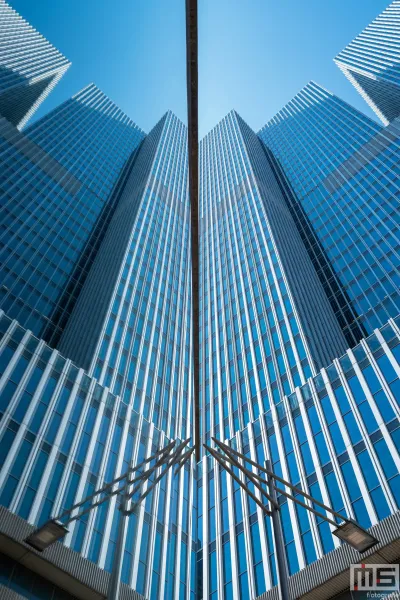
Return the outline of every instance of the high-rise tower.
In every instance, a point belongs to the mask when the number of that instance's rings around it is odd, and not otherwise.
[[[336,56],[335,62],[349,80],[361,94],[385,125],[400,115],[400,44],[399,35],[400,13],[400,0],[394,0],[385,10]]]
[[[57,83],[70,65],[68,60],[37,31],[4,1],[0,0],[0,34],[1,38],[0,51],[0,115],[6,119],[15,126],[21,129]]]
[[[364,343],[313,377],[318,362],[330,363],[329,354],[342,355],[337,344],[346,344],[299,233],[289,207],[294,198],[287,180],[280,178],[275,159],[263,147],[256,135],[236,113],[230,113],[200,144],[201,237],[202,359],[202,379],[203,437],[209,444],[210,436],[229,440],[231,446],[261,464],[269,457],[276,473],[301,487],[304,491],[355,518],[366,527],[398,509],[400,497],[396,487],[400,479],[398,449],[399,440],[398,371],[391,371],[393,354],[383,355],[380,335],[376,353],[377,363],[367,360],[369,346]],[[224,471],[212,460],[204,457],[199,474],[198,529],[204,598],[254,598],[276,583],[270,520]],[[328,524],[313,517],[281,496],[280,500],[286,553],[291,575],[338,546]],[[383,454],[388,458],[393,479],[387,479],[383,472]],[[385,334],[393,346],[399,343],[393,328],[386,327]],[[379,442],[376,447],[365,439],[369,433]],[[323,346],[325,355],[318,357],[318,341]],[[245,480],[251,492],[259,493]],[[376,372],[388,380],[376,379]],[[383,372],[376,368],[380,360]]]
[[[6,428],[1,447],[5,455],[2,504],[32,522],[41,523],[53,512],[67,507],[125,470],[132,460],[138,463],[172,438],[191,436],[190,319],[190,265],[188,261],[187,128],[171,113],[167,113],[147,136],[120,187],[116,207],[60,345],[61,352],[87,368],[91,377],[28,333],[21,339],[22,328],[11,329],[4,357],[8,356],[18,338],[22,343],[7,371],[12,381],[1,397],[1,406],[6,415],[3,423]],[[130,520],[122,577],[124,581],[146,597],[171,597],[175,588],[184,598],[194,591],[190,574],[192,528],[196,527],[196,511],[192,510],[194,469],[186,467],[178,478],[169,477]],[[87,518],[80,519],[72,529],[66,541],[72,548],[109,571],[112,564],[118,514],[114,501]],[[26,375],[14,395],[16,374],[26,369]],[[18,456],[8,452],[6,446],[12,441]]]
[[[400,312],[400,281],[398,276],[400,224],[399,219],[399,197],[400,193],[398,163],[400,136],[399,124],[396,120],[388,128],[383,128],[317,84],[309,83],[257,134],[276,159],[280,176],[295,192],[290,197],[290,207],[323,284],[350,346]]]
[[[346,349],[346,342],[324,293],[287,206],[284,193],[278,185],[260,140],[236,113],[232,112],[202,140],[200,145],[201,235],[201,273],[203,373],[202,384],[204,411],[204,436],[208,441],[211,434],[225,439],[267,410],[309,377]]]
[[[172,113],[168,113],[146,138],[124,187],[115,212],[68,325],[59,345],[60,351],[74,360],[115,393],[123,395],[127,402],[133,401],[135,410],[143,414],[172,437],[180,436],[184,439],[191,435],[190,420],[190,295],[189,232],[189,208],[187,192],[187,129]]]
[[[0,307],[38,336],[43,336],[53,344],[59,339],[90,266],[115,206],[119,178],[126,164],[131,164],[145,135],[109,98],[94,85],[90,85],[23,132],[19,131],[4,119],[0,121],[1,132],[0,151],[3,226],[0,236],[2,243],[0,251],[1,269]]]
[[[171,441],[192,437],[193,361],[187,127],[170,111],[146,135],[95,86],[90,85],[22,133],[3,116],[0,121],[1,199],[5,205],[1,217],[0,250],[4,258],[0,317],[0,595],[57,600],[104,598],[116,551],[121,502],[113,480],[148,457],[151,469],[155,455]],[[400,127],[397,118],[383,128],[313,82],[304,88],[258,135],[233,110],[200,142],[200,439],[213,447],[215,437],[262,466],[269,459],[275,474],[370,531],[380,542],[362,556],[365,563],[397,560],[400,525],[400,391],[399,196]],[[233,468],[244,488],[205,451],[197,464],[193,456],[178,470],[171,469],[129,516],[123,539],[122,592],[123,600],[251,600],[263,594],[263,600],[277,600],[275,551],[271,519],[253,499],[264,500],[247,476]],[[360,557],[333,534],[334,524],[311,512],[292,502],[281,488],[278,500],[292,598],[329,598],[345,589],[347,568]],[[40,554],[24,543],[31,530],[80,502],[85,511],[95,490],[96,506],[69,523],[66,537]],[[155,483],[164,470],[159,466],[149,483]],[[265,477],[255,464],[253,474]]]

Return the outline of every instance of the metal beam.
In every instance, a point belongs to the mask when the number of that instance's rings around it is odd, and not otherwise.
[[[290,600],[290,594],[288,584],[288,577],[289,573],[285,549],[285,545],[281,520],[279,512],[279,507],[276,509],[277,499],[275,488],[273,484],[273,479],[269,477],[268,484],[268,489],[275,502],[275,506],[272,506],[271,510],[271,514],[273,526],[273,535],[278,573],[278,587],[280,600]],[[272,463],[267,459],[267,465],[270,470],[272,470]]]
[[[271,511],[254,495],[227,464],[229,464],[229,459],[223,457],[223,455],[214,450],[205,444],[204,446],[208,452],[212,455],[222,468],[224,468],[227,472],[238,484],[246,493],[250,497],[251,497],[256,504],[262,509],[265,514],[271,515]]]
[[[187,462],[194,451],[196,449],[193,447],[185,453],[181,459],[179,463],[174,472],[174,476],[179,472],[186,462]]]
[[[162,478],[166,475],[170,468],[174,466],[177,463],[181,461],[183,448],[187,444],[189,440],[187,440],[181,444],[181,445],[170,458],[167,463],[166,467],[150,485],[145,492],[143,492],[137,500],[135,500],[132,507],[123,512],[124,515],[129,515],[133,513],[136,509],[155,487]],[[136,492],[132,492],[127,495],[127,499],[131,498]]]
[[[321,507],[335,516],[344,521],[352,521],[352,520],[332,509],[305,492],[301,489],[275,474],[270,470],[265,468],[248,457],[213,437],[212,439],[216,445],[229,455],[234,455],[240,458],[244,461],[259,469],[259,470],[275,480],[294,490],[297,494],[301,495],[309,500],[313,503]],[[291,496],[292,499],[299,504],[304,505],[299,501]],[[280,493],[284,493],[280,489],[276,488]],[[333,524],[327,517],[324,518]],[[310,508],[307,504],[303,506]]]
[[[131,484],[143,478],[147,472],[142,473],[133,480],[129,480],[129,475],[130,475],[139,470],[146,464],[161,455],[170,453],[176,444],[176,440],[172,440],[168,445],[160,449],[155,453],[141,462],[140,464],[132,466],[123,474],[113,480],[72,506],[68,509],[62,512],[59,516],[55,517],[56,520],[63,521],[65,517],[71,514],[76,509],[82,506],[97,496],[107,491],[108,498],[121,491],[123,487],[110,492],[108,490],[118,483],[123,480],[128,480],[128,483]],[[68,523],[78,518],[88,511],[86,509],[84,512],[68,520]],[[92,508],[102,503],[103,502],[98,502],[90,507]]]
[[[127,494],[127,499],[131,498],[139,491],[142,486],[149,478],[154,471],[166,464],[166,468],[152,483],[152,487],[160,480],[169,469],[173,465],[174,465],[183,458],[182,453],[189,441],[191,439],[189,438],[182,442],[176,449],[173,454],[169,454],[161,457],[149,470],[144,473],[142,478],[140,482],[134,487],[134,489]],[[141,496],[139,500],[135,500],[135,504],[142,501],[140,500],[146,496]]]
[[[229,453],[228,450],[224,450],[229,462],[241,470],[245,477],[247,477],[253,484],[267,499],[275,508],[279,509],[279,505],[261,486],[256,480],[257,480],[266,486],[266,480],[262,478],[248,469],[243,465],[242,465],[234,458],[233,454]],[[225,456],[221,455],[225,460],[227,460]]]
[[[200,460],[201,443],[200,438],[200,412],[199,389],[200,384],[199,377],[200,372],[199,313],[199,229],[198,184],[198,19],[197,0],[186,0],[186,37],[187,59],[187,94],[188,116],[188,154],[189,176],[189,192],[191,220],[191,256],[192,278],[192,333],[193,355],[193,377],[194,381],[193,398],[194,444],[196,456],[196,462]]]
[[[275,490],[287,498],[311,512],[337,528],[339,523],[337,523],[322,513],[318,511],[311,506],[299,500],[299,499],[288,493],[284,490],[273,485],[274,490]],[[342,520],[347,520],[347,518],[341,516]]]

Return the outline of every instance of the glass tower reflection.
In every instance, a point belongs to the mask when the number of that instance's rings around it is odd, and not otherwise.
[[[399,121],[383,128],[319,86],[311,82],[256,135],[236,112],[229,113],[200,143],[200,249],[201,435],[207,443],[215,436],[261,464],[269,458],[276,473],[367,528],[397,514],[400,507],[400,337],[399,248]],[[187,127],[170,111],[146,135],[93,84],[22,132],[3,116],[0,120],[1,199],[0,250],[3,261],[0,308],[0,504],[35,526],[60,513],[176,438],[192,436],[191,283],[188,180]],[[212,458],[204,454],[197,465],[193,458],[177,475],[171,470],[130,518],[123,556],[122,581],[150,600],[254,599],[278,583],[270,519]],[[279,495],[288,570],[291,576],[341,546],[329,524]],[[119,514],[116,496],[72,524],[64,543],[108,572],[113,566]],[[11,571],[9,556],[2,568],[0,586],[29,594],[38,577],[25,571]],[[55,585],[36,592],[39,598],[60,594]]]

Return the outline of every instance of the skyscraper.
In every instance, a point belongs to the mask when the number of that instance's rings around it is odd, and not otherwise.
[[[335,62],[349,80],[361,94],[385,125],[400,116],[400,47],[398,34],[400,19],[400,4],[399,0],[394,0],[385,10],[336,56]]]
[[[202,342],[205,362],[203,378],[204,430],[206,440],[212,435],[227,439],[274,404],[346,349],[346,342],[320,284],[286,204],[286,200],[277,182],[258,138],[236,113],[232,112],[200,142],[201,238],[202,261],[201,278],[201,296],[203,304]]]
[[[62,351],[76,359],[79,366],[87,363],[89,373],[94,372],[96,380],[28,333],[24,337],[20,326],[11,335],[3,358],[7,359],[18,338],[21,342],[20,350],[9,364],[10,384],[3,392],[1,403],[7,415],[1,423],[6,426],[2,449],[9,456],[4,462],[1,503],[31,522],[43,523],[53,512],[67,508],[125,470],[133,459],[137,464],[172,438],[191,436],[190,373],[190,266],[188,261],[187,128],[171,113],[167,113],[147,136],[124,184],[114,213],[60,345]],[[180,477],[169,477],[129,521],[122,579],[145,597],[172,597],[176,588],[184,598],[194,591],[194,579],[189,577],[192,531],[197,525],[193,496],[194,466],[182,470]],[[118,514],[115,499],[90,518],[78,521],[65,542],[73,548],[109,571],[112,564]],[[21,377],[21,386],[14,397],[15,381],[26,368],[27,378]],[[6,449],[12,441],[18,455],[12,456]],[[17,478],[28,486],[16,490]]]
[[[381,391],[384,380],[377,380],[367,343],[361,344],[312,378],[318,363],[315,341],[320,339],[326,353],[340,353],[339,347],[330,345],[343,343],[338,324],[323,292],[289,209],[293,191],[278,176],[275,164],[256,136],[236,113],[231,113],[201,141],[200,150],[202,236],[201,240],[202,262],[201,298],[203,302],[202,345],[203,372],[202,376],[203,436],[207,441],[213,436],[230,440],[231,446],[261,464],[270,456],[275,472],[339,511],[344,511],[368,527],[399,507],[399,458],[398,381],[394,372],[387,375],[394,392],[389,405],[382,393],[372,406],[372,394]],[[201,558],[204,598],[254,598],[276,583],[270,520],[224,471],[212,460],[203,459],[199,474],[198,535],[202,545]],[[285,547],[291,575],[338,546],[327,524],[281,497]],[[383,479],[378,464],[383,465],[380,444],[392,469],[393,479]],[[390,356],[383,356],[378,342],[376,357],[391,368]],[[384,330],[391,344],[396,345],[393,328]],[[369,433],[381,443],[375,448],[368,438]],[[293,136],[293,154],[301,155]],[[318,358],[328,366],[329,358]],[[258,492],[246,481],[251,491]],[[310,127],[308,137],[314,139]]]
[[[6,587],[26,597],[63,599],[103,597],[116,550],[120,500],[116,494],[71,523],[65,539],[40,555],[24,542],[28,532],[83,500],[175,439],[191,438],[193,426],[193,386],[190,233],[187,127],[169,110],[146,135],[95,86],[90,85],[23,132],[4,118],[0,120],[3,211],[1,237],[4,265],[0,323],[0,597]],[[398,198],[400,194],[398,121],[383,128],[319,86],[311,82],[257,134],[232,110],[200,143],[200,405],[201,441],[222,440],[260,465],[270,459],[273,471],[317,500],[371,531],[380,543],[362,556],[365,562],[397,559],[400,522],[400,325]],[[193,456],[178,473],[171,469],[128,519],[122,564],[123,599],[244,600],[264,595],[267,600],[276,598],[277,571],[271,519],[206,451],[197,464]],[[358,558],[332,534],[334,525],[288,500],[283,489],[278,498],[292,597],[328,598],[345,589],[346,568]],[[258,489],[235,467],[233,472],[257,500],[263,501]]]
[[[0,115],[5,118],[16,127],[22,128],[60,79],[70,65],[68,60],[37,31],[4,1],[0,0],[0,32],[1,37],[0,54]]]
[[[109,99],[95,85],[90,85],[23,132],[19,131],[3,118],[1,122],[0,154],[3,222],[1,256],[1,272],[0,307],[37,335],[43,336],[52,343],[58,340],[89,268],[114,208],[119,179],[126,164],[134,161],[137,150],[144,138],[144,133]]]
[[[189,229],[189,207],[187,193],[187,129],[172,113],[168,113],[146,138],[121,194],[116,210],[73,313],[59,345],[60,351],[80,364],[116,394],[121,394],[127,402],[133,401],[134,408],[170,436],[184,439],[191,435],[190,402],[190,267],[188,259]]]
[[[400,227],[398,207],[399,197],[398,171],[400,131],[396,120],[385,129],[312,81],[302,90],[272,119],[259,131],[259,137],[272,153],[281,168],[281,176],[295,192],[290,202],[291,208],[313,261],[350,346],[400,312],[400,281],[398,276]]]

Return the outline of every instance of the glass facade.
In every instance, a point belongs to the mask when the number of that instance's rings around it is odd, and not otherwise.
[[[259,132],[259,137],[273,154],[294,194],[290,207],[307,243],[310,254],[350,346],[400,312],[400,283],[398,272],[400,245],[399,197],[400,189],[398,176],[400,131],[397,121],[383,128],[316,84],[311,82]]]
[[[112,192],[127,161],[133,161],[145,134],[97,88],[91,85],[22,133],[2,118],[0,125],[0,146],[2,217],[0,240],[1,274],[0,307],[37,335],[44,336],[53,344],[58,340],[91,264],[115,204],[117,193]]]
[[[76,600],[76,598],[28,569],[22,565],[17,563],[4,554],[0,554],[0,585],[9,588],[24,598],[31,600]]]
[[[58,82],[70,65],[69,61],[36,30],[4,1],[0,0],[0,30],[1,34],[0,55],[0,115],[5,118],[16,127],[22,128],[41,103]]]
[[[400,120],[380,126],[316,84],[311,82],[257,134],[233,110],[200,143],[199,187],[200,215],[200,413],[202,442],[217,437],[260,464],[270,459],[275,473],[367,528],[400,509],[400,370],[399,187]],[[0,119],[0,193],[3,205],[0,227],[0,503],[31,523],[40,526],[173,440],[191,438],[193,377],[191,325],[190,202],[188,195],[187,127],[170,111],[146,135],[95,86],[90,85],[22,133],[3,115]],[[129,518],[122,567],[122,580],[150,600],[251,600],[278,583],[270,519],[212,458],[204,453],[197,465],[193,457],[177,475],[172,468]],[[289,574],[294,574],[341,544],[330,524],[278,495]],[[112,568],[119,519],[118,498],[114,497],[71,524],[64,543],[109,572]],[[5,557],[0,584],[35,598],[41,585],[49,599],[69,597]],[[234,469],[248,489],[261,499],[258,491]],[[0,0],[0,17],[6,5]]]
[[[236,113],[232,112],[200,142],[201,279],[200,288],[202,321],[201,325],[202,373],[203,436],[209,442],[212,435],[225,440],[280,400],[284,394],[288,394],[325,364],[346,349],[346,343],[325,296],[269,164],[257,137]]]
[[[3,314],[0,323],[1,336],[0,369],[2,376],[0,386],[0,474],[0,503],[32,523],[39,524],[88,495],[126,470],[132,461],[137,464],[166,444],[170,440],[148,420],[94,379]],[[190,597],[194,590],[194,580],[190,578],[190,566],[192,562],[192,530],[196,525],[196,510],[192,510],[194,467],[187,464],[175,477],[172,469],[129,520],[122,575],[122,579],[147,598],[171,598],[175,587],[180,598]],[[119,513],[115,497],[71,525],[65,543],[106,570],[111,570]]]
[[[270,456],[275,471],[336,510],[350,516],[367,528],[400,508],[400,319],[394,319],[383,327],[266,411],[231,438],[230,445],[260,463]],[[132,456],[138,462],[167,442],[166,436],[123,401],[34,336],[3,315],[0,321],[2,339],[0,349],[0,451],[2,468],[0,472],[1,503],[31,522],[38,524],[85,496],[126,469]],[[203,590],[203,597],[214,598],[254,597],[277,583],[270,521],[213,460],[205,456],[197,466],[188,467],[175,479],[171,473],[130,520],[122,579],[147,597],[169,599],[178,585],[180,598],[195,597],[195,590]],[[329,525],[280,498],[286,551],[290,573],[294,573],[338,545]],[[107,570],[111,567],[116,528],[114,500],[72,525],[66,543]]]
[[[24,129],[25,135],[69,171],[103,202],[107,201],[115,185],[128,158],[140,144],[145,136],[144,132],[95,85],[90,84],[65,102],[32,125]]]
[[[355,519],[366,528],[400,509],[400,319],[396,318],[370,336],[303,385],[271,407],[231,439],[230,446],[261,464],[268,458],[272,461],[274,472],[339,512]],[[199,570],[202,575],[203,597],[215,599],[254,598],[277,583],[270,519],[210,457],[204,457],[198,472],[199,498],[198,540],[202,547],[199,553]],[[279,495],[286,555],[291,575],[340,545],[339,540],[332,535],[330,525]],[[260,493],[241,477],[255,495],[261,499]]]
[[[400,115],[400,44],[398,33],[400,22],[400,0],[394,0],[388,7],[336,56],[335,62],[349,80],[361,94],[382,121],[386,125]]]
[[[170,436],[185,439],[191,434],[190,376],[190,287],[189,242],[189,206],[187,188],[187,129],[172,113],[168,113],[146,138],[124,189],[102,245],[59,347],[60,351],[88,369],[101,383],[133,404],[134,408]],[[104,287],[104,277],[109,283]],[[95,302],[97,307],[95,312],[92,308]]]

